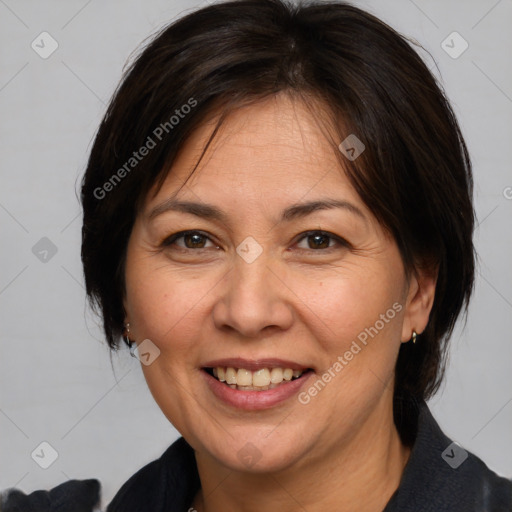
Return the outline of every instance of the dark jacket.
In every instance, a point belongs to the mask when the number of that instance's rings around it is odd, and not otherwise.
[[[455,444],[443,434],[430,412],[425,402],[419,404],[414,415],[415,431],[414,442],[409,460],[405,468],[399,487],[389,501],[383,512],[512,512],[512,482],[495,474],[477,457]],[[180,437],[165,452],[161,457],[142,468],[125,483],[107,508],[107,512],[187,512],[200,485],[193,449]],[[76,512],[80,511],[91,512],[90,508],[77,508],[78,498],[83,504],[88,499],[82,495],[88,487],[91,492],[90,504],[98,499],[98,486],[77,486],[76,482],[70,481],[47,493],[41,490],[28,496],[13,490],[12,498],[1,502],[1,512]],[[36,499],[41,508],[34,505]]]
[[[416,415],[417,430],[410,457],[398,488],[382,512],[512,512],[512,481],[500,477],[490,470],[479,458],[456,445],[443,434],[429,410],[425,402],[419,404]],[[144,467],[125,483],[108,507],[107,512],[187,512],[200,485],[193,450],[181,437],[160,458]]]

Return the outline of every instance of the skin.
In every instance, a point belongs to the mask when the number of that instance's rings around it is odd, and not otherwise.
[[[302,103],[282,94],[235,112],[226,122],[195,173],[176,195],[190,173],[213,127],[205,123],[188,141],[159,192],[149,195],[133,227],[127,250],[125,311],[131,338],[137,342],[148,338],[160,349],[160,356],[143,369],[148,386],[162,411],[194,449],[202,486],[192,505],[199,511],[241,510],[381,511],[398,485],[410,452],[401,442],[393,422],[392,408],[394,369],[400,344],[409,341],[413,330],[421,334],[427,324],[435,289],[434,276],[406,273],[396,243],[381,226],[351,186],[318,124]],[[395,303],[402,308],[307,405],[294,397],[263,411],[245,411],[228,406],[213,395],[202,376],[201,366],[208,360],[230,357],[253,359],[272,357],[296,361],[315,370],[311,384],[342,356],[361,332],[374,324]],[[178,199],[214,205],[225,213],[225,222],[172,210],[150,217],[150,212],[174,195]],[[292,205],[328,198],[347,201],[361,211],[362,217],[345,208],[322,209],[284,222],[279,220],[282,211]],[[253,263],[247,263],[235,250],[248,235],[254,238],[264,251]],[[248,468],[237,454],[249,442],[256,447],[260,459]],[[167,245],[162,242],[182,230],[199,230],[206,237],[179,239]],[[333,238],[304,237],[304,232],[322,230],[348,241],[348,246]]]

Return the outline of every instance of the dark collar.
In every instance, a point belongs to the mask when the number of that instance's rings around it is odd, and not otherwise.
[[[200,487],[200,483],[193,448],[181,437],[172,444],[161,457],[144,467],[131,477],[121,488],[107,508],[107,512],[187,512]]]
[[[424,402],[416,402],[412,419],[417,426],[415,440],[398,489],[392,497],[383,512],[508,512],[512,511],[512,482],[498,476],[486,467],[482,461],[453,443],[444,435]],[[108,507],[107,512],[186,512],[191,506],[193,499],[200,487],[200,483],[193,450],[183,438],[178,438],[159,459],[147,465],[126,482]]]
[[[496,475],[477,457],[451,441],[441,430],[425,402],[418,402],[417,407],[418,411],[416,436],[409,460],[403,473],[399,487],[388,503],[383,512],[421,511],[444,512],[512,512],[512,482]]]

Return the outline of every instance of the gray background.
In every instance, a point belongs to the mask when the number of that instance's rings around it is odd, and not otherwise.
[[[75,193],[92,139],[127,58],[142,40],[177,16],[202,4],[187,0],[115,1],[82,1],[0,0],[1,52],[0,81],[1,178],[0,199],[1,246],[0,295],[1,330],[0,489],[16,486],[26,491],[52,487],[69,478],[99,478],[106,503],[124,481],[142,465],[158,456],[178,435],[154,403],[146,387],[138,362],[125,352],[114,356],[112,367],[97,318],[86,307],[80,260],[80,209]],[[436,1],[408,0],[386,1],[355,1],[422,44],[436,60],[443,83],[460,121],[473,159],[476,185],[475,196],[479,225],[475,235],[480,261],[476,291],[465,330],[458,328],[452,340],[451,362],[444,387],[430,405],[447,434],[484,459],[491,468],[512,478],[512,241],[511,230],[512,206],[512,131],[511,0]],[[48,59],[42,59],[30,46],[43,30],[49,32],[60,46]],[[440,45],[455,30],[470,44],[468,50],[454,60]],[[45,440],[58,452],[58,457],[48,469],[42,469],[30,455]],[[46,236],[58,249],[55,255],[45,244],[31,248]],[[38,463],[50,462],[51,452],[39,449]],[[460,41],[447,39],[453,51],[461,50]],[[430,67],[438,74],[435,63],[424,53]]]

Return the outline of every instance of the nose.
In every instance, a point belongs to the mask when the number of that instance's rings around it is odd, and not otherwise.
[[[277,269],[273,270],[264,256],[260,256],[255,262],[247,263],[241,258],[237,258],[231,271],[226,276],[224,286],[218,299],[213,309],[213,320],[216,327],[221,330],[235,332],[245,338],[257,338],[263,335],[267,336],[274,332],[284,331],[290,328],[293,322],[293,311],[290,299],[290,291],[278,276]]]

